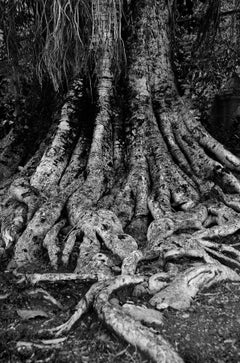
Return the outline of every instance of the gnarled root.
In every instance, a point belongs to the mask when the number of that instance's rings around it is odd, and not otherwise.
[[[183,361],[168,342],[159,334],[157,335],[152,332],[134,319],[122,308],[111,304],[109,300],[110,295],[116,290],[127,285],[141,283],[144,279],[141,277],[122,276],[115,279],[110,285],[103,289],[101,291],[95,299],[94,305],[99,315],[109,327],[131,344],[138,347],[141,350],[146,353],[156,362],[175,363]]]
[[[149,302],[159,310],[169,307],[177,309],[185,309],[189,307],[192,299],[193,299],[201,288],[210,286],[221,281],[227,280],[236,281],[240,281],[240,276],[236,272],[229,268],[221,264],[215,263],[210,263],[206,264],[202,264],[198,266],[188,269],[174,279],[170,284],[165,287],[153,297]]]
[[[57,337],[67,333],[70,331],[73,326],[90,307],[93,303],[94,299],[96,295],[103,287],[104,283],[94,283],[85,295],[79,302],[76,306],[74,314],[70,317],[70,319],[63,324],[59,326],[47,330],[43,330],[38,333],[41,334],[53,335]]]
[[[60,281],[73,281],[78,280],[86,282],[96,282],[97,280],[97,275],[92,273],[91,274],[71,273],[63,273],[59,272],[53,273],[43,273],[25,274],[19,273],[15,271],[14,270],[14,275],[19,279],[17,284],[21,284],[25,282],[30,284],[33,285],[37,284],[41,282],[51,282],[56,283]]]
[[[130,254],[138,249],[136,241],[129,235],[124,233],[122,226],[118,218],[113,212],[102,209],[95,211],[86,211],[79,220],[79,228],[71,232],[65,244],[63,255],[63,262],[67,264],[77,236],[81,236],[81,242],[78,260],[75,268],[75,272],[93,273],[95,271],[99,276],[99,280],[105,279],[112,276],[111,269],[114,265],[113,261],[102,253],[100,253],[102,247],[106,248],[114,254],[119,257],[120,261],[125,259]]]

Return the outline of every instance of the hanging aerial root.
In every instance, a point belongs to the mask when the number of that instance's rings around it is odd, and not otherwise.
[[[155,362],[172,363],[182,363],[183,361],[168,342],[159,334],[155,334],[150,330],[134,319],[122,308],[111,304],[109,301],[111,294],[118,289],[126,286],[130,284],[138,284],[144,281],[144,277],[128,276],[123,276],[117,278],[108,286],[100,291],[94,302],[94,306],[102,320],[119,335],[132,345],[137,347],[151,357]]]
[[[191,300],[195,297],[199,290],[205,287],[209,287],[214,284],[225,280],[236,281],[240,281],[240,276],[236,272],[229,268],[219,263],[209,263],[207,264],[202,264],[192,268],[188,269],[179,275],[169,284],[154,296],[150,301],[151,305],[160,310],[170,307],[177,309],[186,309],[190,306]]]

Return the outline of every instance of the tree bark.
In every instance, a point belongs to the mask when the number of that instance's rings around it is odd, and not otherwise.
[[[181,358],[161,336],[157,337],[120,307],[116,308],[109,303],[110,295],[116,290],[130,284],[140,284],[143,291],[153,295],[150,302],[157,310],[170,306],[177,309],[188,307],[192,299],[202,287],[227,279],[239,281],[239,274],[230,268],[240,268],[240,253],[232,247],[221,245],[212,240],[217,236],[226,236],[240,230],[240,184],[239,180],[240,160],[228,151],[209,134],[195,117],[189,101],[179,96],[171,63],[171,49],[168,6],[164,0],[142,0],[130,3],[131,17],[125,47],[127,61],[126,76],[119,79],[114,71],[114,60],[116,37],[113,24],[120,19],[114,15],[121,14],[120,3],[106,0],[92,2],[93,34],[91,46],[97,50],[94,56],[98,76],[95,91],[95,116],[90,139],[83,113],[84,99],[84,82],[81,74],[73,83],[67,95],[55,133],[34,171],[30,173],[33,164],[27,164],[24,172],[16,175],[3,206],[3,216],[1,222],[2,253],[10,249],[15,252],[9,266],[26,271],[29,264],[38,266],[39,254],[43,247],[47,250],[52,269],[65,266],[67,273],[55,272],[40,274],[41,268],[33,275],[20,275],[30,283],[76,279],[80,279],[94,282],[84,299],[80,301],[72,318],[60,326],[49,330],[53,334],[59,335],[67,332],[88,308],[92,304],[102,319],[121,336],[147,353],[156,362],[182,362]],[[139,276],[138,263],[145,263],[157,258],[161,263],[160,275]],[[177,268],[167,271],[167,262],[174,262],[185,256],[193,263],[201,259],[202,263],[178,273]],[[74,264],[70,263],[75,245],[79,247],[79,255]]]

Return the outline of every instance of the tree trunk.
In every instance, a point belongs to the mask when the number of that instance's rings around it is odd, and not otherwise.
[[[20,172],[16,174],[6,196],[2,197],[2,216],[1,221],[2,257],[11,249],[13,255],[8,268],[17,268],[26,274],[22,276],[30,283],[65,280],[77,278],[94,282],[84,299],[80,301],[72,318],[61,326],[50,330],[55,335],[66,333],[92,303],[100,317],[126,340],[148,353],[155,362],[182,362],[181,358],[163,338],[157,337],[122,308],[112,306],[108,299],[115,290],[128,285],[142,285],[142,291],[149,293],[150,304],[161,310],[170,306],[177,309],[188,307],[192,299],[202,287],[227,279],[239,281],[239,274],[230,268],[240,268],[240,253],[232,247],[211,241],[218,236],[226,236],[240,230],[240,184],[239,180],[240,160],[228,151],[209,134],[195,117],[189,101],[179,96],[171,63],[171,53],[169,27],[169,10],[164,0],[142,0],[130,3],[131,17],[125,47],[127,61],[125,77],[117,77],[114,71],[115,35],[109,20],[116,2],[107,0],[92,1],[93,24],[98,30],[90,45],[100,47],[95,55],[97,75],[94,123],[83,111],[85,99],[85,85],[83,77],[79,75],[68,92],[55,133],[40,159],[33,156]],[[161,261],[162,268],[157,275],[139,276],[138,262],[145,263],[157,258]],[[176,267],[168,270],[169,262],[174,262],[184,256],[190,258],[194,266],[179,273]],[[47,250],[51,267],[48,274],[40,274],[39,253],[43,247]],[[73,247],[79,245],[79,255],[74,264],[70,264]],[[59,243],[59,231],[70,230],[63,243]],[[35,264],[36,274],[28,274],[28,266]],[[55,271],[65,265],[66,273]]]

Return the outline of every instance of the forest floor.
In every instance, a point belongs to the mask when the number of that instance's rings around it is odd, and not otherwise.
[[[133,362],[139,363],[150,362],[149,358],[125,343],[105,327],[103,323],[98,319],[94,311],[90,311],[74,327],[66,337],[54,339],[39,338],[35,334],[43,327],[52,327],[61,324],[69,318],[79,300],[88,289],[89,285],[77,282],[43,283],[33,286],[16,284],[17,278],[10,273],[2,272],[0,276],[0,362],[70,362],[110,363],[117,362],[128,363]],[[202,291],[193,301],[191,307],[183,311],[178,311],[171,309],[163,311],[162,325],[154,325],[150,327],[156,333],[162,334],[175,348],[186,363],[207,363],[240,362],[240,292],[239,283],[226,282]],[[127,302],[147,306],[147,297],[136,298],[129,302],[129,287],[128,291],[120,290],[114,298],[121,305],[126,302],[126,296],[128,296]],[[239,233],[232,236],[228,242],[237,243],[240,238]],[[44,292],[44,290],[57,300],[48,301]]]

